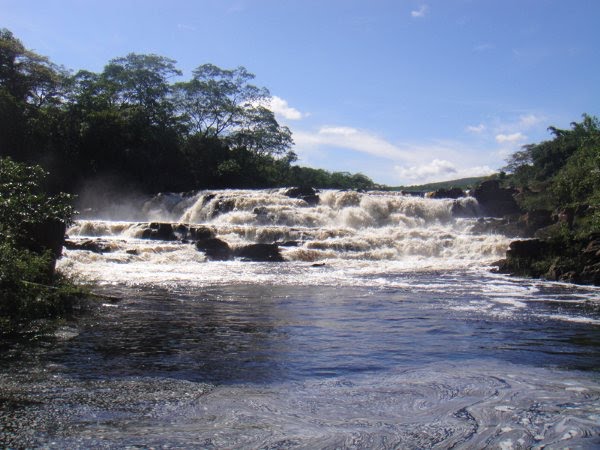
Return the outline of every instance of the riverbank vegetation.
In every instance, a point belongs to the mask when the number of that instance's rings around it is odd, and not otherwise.
[[[63,194],[50,196],[45,193],[42,186],[45,173],[40,167],[32,167],[17,163],[8,158],[1,158],[0,163],[0,338],[39,330],[39,326],[50,320],[68,317],[73,311],[76,301],[82,294],[82,290],[55,271],[55,263],[61,252],[65,228],[71,221],[74,213],[70,196]]]
[[[571,123],[571,129],[548,128],[554,137],[550,140],[525,146],[511,157],[505,169],[508,175],[503,177],[503,183],[516,190],[515,198],[526,214],[526,219],[537,220],[541,226],[535,231],[535,240],[513,242],[507,254],[507,259],[500,264],[500,271],[526,276],[542,277],[547,279],[600,285],[600,123],[596,117],[584,115],[582,121]]]

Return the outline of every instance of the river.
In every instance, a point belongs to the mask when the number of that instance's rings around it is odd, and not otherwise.
[[[475,233],[476,218],[456,218],[452,211],[478,208],[474,199],[444,200],[417,198],[394,193],[321,192],[318,206],[285,196],[283,190],[235,191],[204,192],[188,196],[169,194],[130,208],[128,214],[104,212],[78,221],[67,233],[73,242],[100,241],[108,251],[65,250],[59,268],[85,280],[95,280],[99,292],[121,298],[119,302],[102,301],[76,322],[63,326],[43,345],[15,347],[0,358],[0,445],[11,447],[86,448],[594,448],[600,445],[600,289],[516,278],[490,273],[490,264],[503,256],[510,241],[506,236]],[[214,262],[187,240],[142,240],[148,221],[201,224],[233,248],[255,243],[279,243],[284,262],[254,262],[236,258]]]

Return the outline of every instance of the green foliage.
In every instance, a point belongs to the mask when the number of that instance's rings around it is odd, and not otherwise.
[[[587,205],[596,206],[600,205],[600,124],[597,118],[585,115],[580,123],[572,122],[570,130],[563,130],[551,127],[550,130],[554,136],[552,140],[524,146],[522,150],[515,153],[509,160],[505,169],[511,173],[509,181],[523,192],[517,197],[522,207],[528,210],[539,209],[557,209],[570,206]]]
[[[38,224],[50,221],[61,221],[69,224],[75,213],[71,203],[73,198],[67,194],[60,194],[53,196],[48,196],[42,189],[42,183],[47,174],[40,166],[28,166],[14,162],[9,158],[0,158],[0,242],[5,241],[14,242],[24,231],[26,224]]]
[[[65,194],[50,196],[43,191],[42,184],[46,173],[38,166],[32,167],[17,163],[8,158],[0,158],[0,322],[2,326],[0,334],[11,334],[20,330],[33,320],[63,316],[71,311],[73,290],[70,284],[54,274],[54,257],[49,249],[33,251],[31,231],[34,227],[57,221],[69,224],[74,214],[71,204],[71,197]]]

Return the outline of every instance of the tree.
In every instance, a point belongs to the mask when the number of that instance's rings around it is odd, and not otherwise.
[[[112,102],[119,105],[123,108],[133,108],[141,111],[151,123],[158,124],[170,119],[173,111],[173,106],[169,97],[171,90],[169,79],[181,75],[181,71],[175,67],[176,61],[165,57],[153,54],[139,54],[131,53],[126,56],[111,60],[102,73],[100,78]]]
[[[178,106],[187,121],[190,132],[199,134],[207,138],[219,137],[233,147],[243,147],[259,155],[285,155],[293,143],[290,130],[286,127],[279,125],[272,111],[264,106],[270,98],[267,88],[259,88],[249,83],[255,77],[242,66],[232,70],[222,69],[212,64],[204,64],[194,70],[192,80],[176,84]]]
[[[66,71],[53,64],[46,58],[26,49],[20,41],[8,30],[2,29],[0,33],[0,156],[11,156],[23,160],[35,160],[43,151],[39,147],[36,139],[39,135],[38,128],[45,126],[44,114],[60,106],[64,95]]]
[[[0,335],[21,331],[25,323],[33,319],[54,317],[69,313],[72,307],[72,299],[57,281],[54,272],[54,263],[57,256],[48,245],[48,238],[56,237],[59,241],[55,243],[61,247],[64,234],[64,226],[72,220],[74,212],[70,204],[71,198],[65,194],[50,196],[45,193],[42,186],[46,173],[38,166],[31,167],[15,162],[8,158],[0,158]],[[52,226],[57,223],[63,225],[58,227]]]

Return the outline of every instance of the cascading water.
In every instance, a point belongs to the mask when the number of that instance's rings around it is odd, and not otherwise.
[[[310,207],[304,200],[286,197],[284,190],[228,190],[200,193],[192,197],[160,196],[142,206],[149,220],[208,226],[217,238],[234,247],[256,243],[279,244],[283,258],[292,266],[302,269],[308,263],[325,263],[331,271],[339,269],[348,273],[354,270],[388,271],[391,267],[404,270],[441,269],[479,267],[503,256],[509,242],[505,236],[471,233],[475,219],[455,219],[452,211],[458,202],[463,209],[476,210],[476,201],[471,198],[456,200],[434,200],[383,192],[361,193],[350,191],[326,191],[321,194],[319,204]],[[67,232],[71,239],[103,238],[109,241],[111,252],[99,256],[78,252],[67,252],[66,264],[84,260],[87,265],[76,268],[85,274],[125,282],[133,280],[118,278],[124,269],[115,263],[144,263],[143,271],[148,273],[151,263],[170,266],[173,272],[181,274],[175,265],[184,264],[183,272],[201,274],[213,270],[198,264],[192,268],[190,262],[200,263],[204,258],[188,243],[149,242],[140,239],[147,224],[81,220]],[[278,269],[275,282],[296,284],[307,280],[283,276]],[[321,282],[339,278],[326,275]],[[228,272],[226,281],[249,281],[229,279],[232,274]],[[117,273],[109,273],[113,267]]]
[[[427,199],[386,192],[322,191],[317,202],[288,197],[285,189],[206,191],[194,195],[162,194],[140,206],[135,215],[145,222],[109,221],[92,218],[79,220],[68,231],[70,246],[58,264],[62,270],[96,282],[95,289],[122,300],[102,303],[76,324],[59,329],[54,346],[44,353],[24,351],[0,362],[0,446],[62,448],[146,447],[183,448],[591,448],[600,445],[600,350],[600,289],[520,279],[490,273],[488,265],[504,256],[510,238],[475,231],[477,204],[474,199]],[[268,244],[279,252],[284,262],[252,262],[241,250],[255,244]],[[224,259],[214,260],[201,242],[207,239],[231,250]]]

